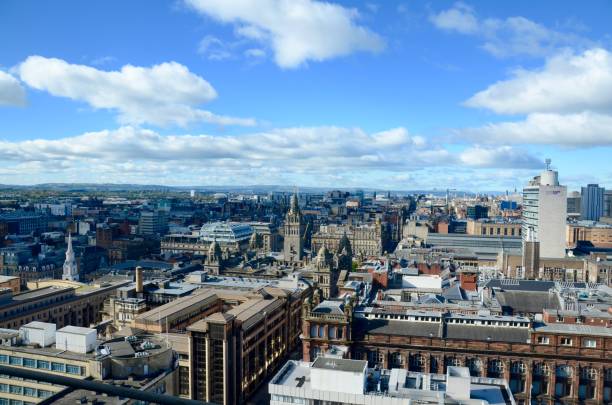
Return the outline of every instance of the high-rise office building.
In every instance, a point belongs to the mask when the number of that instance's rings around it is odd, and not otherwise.
[[[534,179],[523,189],[522,234],[525,241],[530,228],[535,241],[540,242],[540,256],[551,258],[560,258],[565,256],[565,243],[567,204],[567,188],[558,184],[558,172],[550,169],[549,165],[550,161],[547,161],[547,169]]]
[[[582,187],[581,192],[581,218],[585,220],[598,221],[600,217],[604,215],[604,188],[599,186],[598,184],[589,184],[585,187]]]
[[[167,232],[168,224],[167,215],[164,210],[158,209],[159,210],[146,211],[142,211],[140,215],[139,222],[139,226],[140,234],[145,235],[153,235],[157,234],[162,235]]]
[[[574,191],[568,194],[567,201],[567,212],[568,216],[575,217],[579,217],[581,212],[581,193],[577,191]]]
[[[604,216],[607,217],[612,217],[612,190],[605,190],[604,195]]]

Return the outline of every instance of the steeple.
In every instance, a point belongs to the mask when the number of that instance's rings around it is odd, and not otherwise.
[[[298,194],[294,193],[291,198],[290,210],[290,214],[298,214],[300,213],[297,195]]]
[[[69,231],[68,236],[68,244],[65,256],[65,261],[63,267],[63,273],[62,278],[63,280],[78,281],[79,277],[78,270],[72,245],[71,233]]]

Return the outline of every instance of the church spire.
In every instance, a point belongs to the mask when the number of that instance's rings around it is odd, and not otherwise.
[[[76,263],[75,256],[72,244],[71,234],[72,233],[68,232],[68,239],[67,248],[65,256],[65,261],[63,267],[63,273],[62,278],[63,280],[78,281],[79,277],[77,264]]]

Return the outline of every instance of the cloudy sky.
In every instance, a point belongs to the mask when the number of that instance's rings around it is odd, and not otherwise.
[[[31,184],[47,182],[104,182],[201,186],[266,184],[393,189],[458,188],[477,191],[517,189],[543,168],[544,159],[550,157],[570,190],[592,181],[612,188],[612,1],[592,0],[585,5],[572,1],[351,1],[282,0],[56,1],[7,0],[0,3],[0,184]]]

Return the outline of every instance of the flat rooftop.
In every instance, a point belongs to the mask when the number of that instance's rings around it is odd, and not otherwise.
[[[432,374],[411,372],[404,369],[377,370],[367,368],[367,361],[340,359],[319,357],[312,363],[292,360],[288,361],[272,379],[269,385],[269,393],[274,394],[305,397],[312,399],[326,398],[326,400],[348,403],[358,403],[368,405],[395,405],[408,403],[407,399],[420,404],[461,403],[461,400],[448,397],[447,391],[447,376],[442,374]],[[364,382],[363,394],[348,394],[320,389],[312,385],[316,383],[311,378],[311,373],[314,368],[323,368],[327,370],[338,370],[338,376],[333,380],[342,385],[342,371],[361,372],[365,370],[369,378]],[[507,405],[515,403],[511,400],[512,395],[504,380],[500,379],[473,377],[467,376],[466,380],[470,385],[470,400],[482,400],[491,405]],[[328,366],[335,363],[336,367]]]

